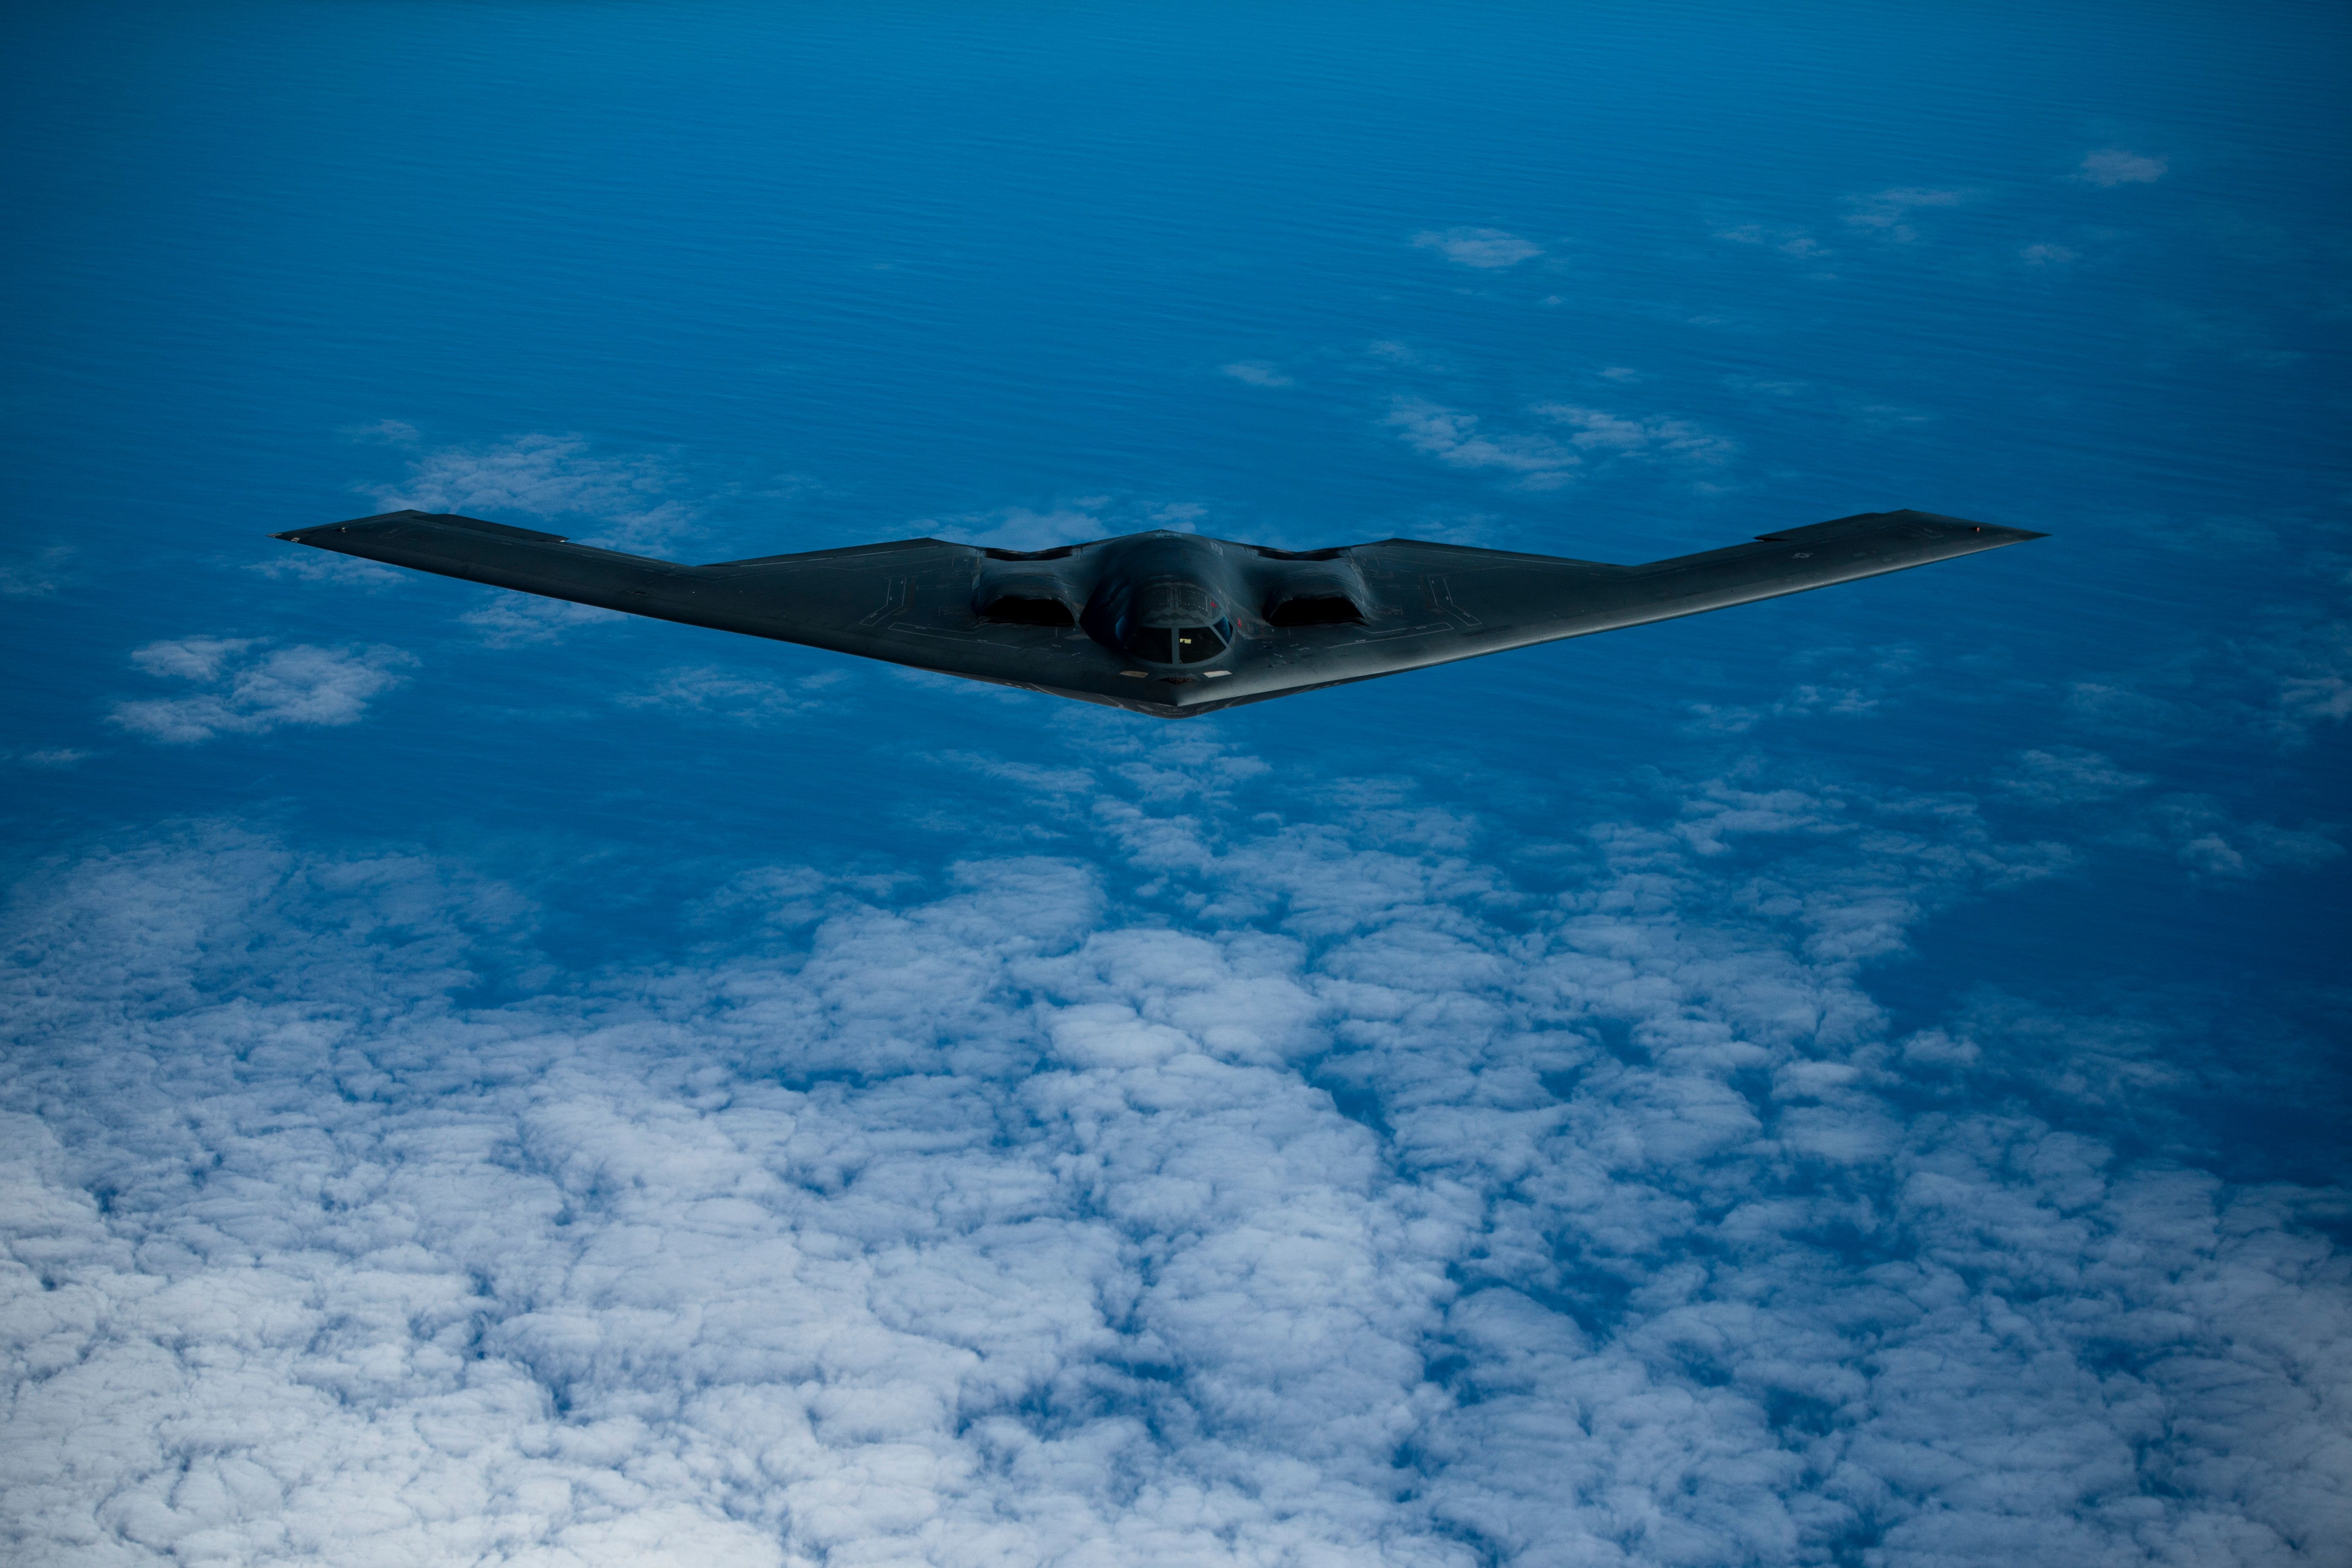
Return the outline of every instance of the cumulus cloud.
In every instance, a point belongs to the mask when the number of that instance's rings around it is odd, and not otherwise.
[[[273,579],[332,584],[339,588],[357,588],[369,591],[389,589],[412,580],[415,575],[375,562],[310,549],[299,549],[246,564],[246,569]]]
[[[1413,245],[1435,250],[1453,262],[1481,269],[1505,269],[1542,254],[1541,248],[1532,242],[1504,230],[1488,227],[1458,227],[1443,231],[1425,231],[1415,236]]]
[[[1414,450],[1457,468],[1496,471],[1512,477],[1513,489],[1547,489],[1563,486],[1583,470],[1622,459],[1703,468],[1719,466],[1738,452],[1737,444],[1686,420],[1671,417],[1626,417],[1596,408],[1556,403],[1536,405],[1531,413],[1564,432],[1489,432],[1478,416],[1421,397],[1396,396],[1383,423]]]
[[[2085,155],[2079,165],[2078,178],[2103,186],[2153,183],[2162,178],[2168,171],[2168,162],[2166,158],[2147,156],[2116,147],[2093,152]]]
[[[357,442],[397,447],[419,445],[423,438],[422,432],[413,423],[389,418],[342,426],[339,432],[348,439]]]
[[[1793,667],[1811,677],[1794,685],[1772,701],[1754,704],[1685,703],[1690,717],[1685,727],[1691,733],[1739,734],[1777,720],[1821,716],[1859,718],[1875,714],[1919,664],[1919,649],[1906,644],[1890,644],[1864,648],[1832,645],[1805,650],[1789,660]]]
[[[1688,727],[1695,731],[1726,734],[1744,733],[1770,720],[1822,714],[1843,717],[1859,717],[1876,711],[1882,699],[1877,694],[1858,686],[1838,687],[1802,682],[1769,704],[1735,705],[1692,702],[1686,705],[1692,717]]]
[[[1717,231],[1714,237],[1728,242],[1764,247],[1803,259],[1825,258],[1831,252],[1806,230],[1780,227],[1758,224],[1746,224]]]
[[[2248,878],[2268,869],[2310,869],[2343,854],[2337,829],[2326,824],[2294,830],[2266,822],[2238,820],[2217,801],[2200,795],[2177,795],[2154,803],[2147,815],[2152,825],[2174,848],[2179,858],[2196,872],[2221,878]]]
[[[48,546],[13,562],[0,563],[0,597],[42,597],[55,593],[70,580],[68,566],[73,553],[70,546]]]
[[[184,682],[196,689],[184,696],[119,701],[109,715],[109,721],[151,741],[193,745],[222,734],[258,734],[289,724],[339,726],[358,722],[372,700],[401,683],[415,658],[401,650],[386,647],[333,648],[305,645],[270,648],[254,639],[195,637],[156,642],[136,649],[131,662],[151,676]]]
[[[667,544],[693,526],[694,510],[676,496],[677,481],[666,465],[653,457],[600,457],[583,436],[533,433],[477,446],[457,446],[421,450],[400,482],[364,488],[384,510],[405,509],[456,512],[509,521],[521,518],[562,522],[593,542],[638,551]],[[394,420],[369,429],[396,445],[414,445],[416,432]]]
[[[622,622],[625,617],[622,613],[599,607],[515,593],[499,593],[485,604],[458,616],[458,623],[471,629],[482,643],[493,648],[559,643],[574,631]]]
[[[1248,384],[1266,388],[1286,387],[1294,384],[1294,380],[1269,361],[1245,361],[1229,363],[1221,367],[1222,374]]]
[[[1996,780],[1996,787],[2011,800],[2046,810],[2095,808],[2099,825],[2095,836],[2106,842],[2156,848],[2170,854],[2199,876],[2230,879],[2250,878],[2270,870],[2309,870],[2342,854],[2337,826],[2322,824],[2292,830],[2269,822],[2242,820],[2211,796],[2189,793],[2147,796],[2155,776],[2124,770],[2101,754],[2069,746],[2021,752],[2014,766]]]
[[[2284,591],[2252,626],[2194,639],[2137,668],[2071,683],[2065,704],[2069,715],[2091,730],[2139,742],[2208,742],[2225,735],[2294,750],[2310,743],[2315,733],[2352,719],[2352,620],[2339,605]]]
[[[621,695],[617,700],[625,706],[666,710],[676,714],[716,718],[752,726],[776,722],[818,709],[825,702],[824,693],[851,679],[845,671],[831,669],[792,681],[768,680],[730,668],[700,667],[668,670],[643,689]]]
[[[1923,208],[1945,208],[1958,205],[1967,199],[1967,193],[1958,190],[1900,186],[1850,199],[1851,209],[1844,220],[1849,226],[1870,231],[1893,243],[1915,243],[1920,237],[1917,227],[1908,220],[1913,213]]]
[[[1558,404],[1538,405],[1534,412],[1574,431],[1567,441],[1581,454],[1712,466],[1725,462],[1738,451],[1737,444],[1684,419],[1665,417],[1628,419],[1599,409]]]
[[[1499,470],[1515,477],[1518,488],[1536,489],[1551,489],[1566,483],[1582,459],[1568,447],[1542,434],[1488,435],[1481,431],[1479,417],[1421,398],[1401,396],[1393,399],[1384,423],[1413,449],[1456,468]]]
[[[1570,824],[1568,880],[1528,888],[1481,851],[1479,825],[1377,779],[1335,787],[1321,821],[1283,826],[1220,803],[1248,758],[1197,738],[1108,746],[1105,768],[1038,781],[1096,836],[1087,858],[975,859],[924,892],[779,865],[735,879],[736,943],[486,1002],[529,964],[529,902],[447,864],[404,855],[304,853],[233,831],[60,860],[20,889],[6,927],[9,1051],[0,1058],[0,1304],[15,1441],[0,1457],[12,1537],[32,1557],[703,1562],[1811,1563],[1856,1549],[1886,1564],[2168,1559],[2289,1563],[2352,1530],[2352,1279],[2293,1190],[2233,1187],[2180,1163],[2140,1165],[2051,1120],[2074,1090],[2054,1075],[2021,1100],[2002,1062],[2065,1063],[2079,1021],[1989,1009],[1895,1039],[1862,976],[1923,917],[2043,866],[1950,796],[1872,796],[1759,776],[1664,785],[1655,812]]]
[[[2298,742],[2319,725],[2340,723],[2352,716],[2352,619],[2315,619],[2307,626],[2285,630],[2257,647],[2257,655],[2274,684],[2272,721],[2274,731]]]
[[[2103,754],[2072,747],[2027,750],[2020,754],[2013,767],[1996,780],[1999,788],[2013,798],[2039,806],[2054,807],[2111,802],[2150,785],[2153,776],[2122,770]]]
[[[1078,497],[1041,510],[1019,506],[936,519],[925,519],[910,525],[942,537],[983,546],[1020,550],[1043,550],[1068,543],[1081,543],[1129,532],[1160,530],[1193,533],[1208,510],[1198,503],[1138,500],[1105,495]]]

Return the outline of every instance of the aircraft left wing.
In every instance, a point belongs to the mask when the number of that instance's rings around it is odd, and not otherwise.
[[[274,537],[383,563],[626,613],[774,639],[997,682],[1087,695],[1115,692],[1121,661],[1076,627],[998,624],[975,617],[971,605],[983,551],[929,538],[700,565],[675,563],[582,545],[557,535],[457,515],[405,510],[280,533]]]

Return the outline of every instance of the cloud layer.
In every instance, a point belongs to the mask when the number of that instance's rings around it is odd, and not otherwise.
[[[1638,818],[1593,821],[1509,864],[1482,857],[1480,825],[1377,780],[1333,791],[1317,826],[1245,817],[1227,795],[1265,766],[1195,736],[1034,780],[1030,810],[1095,847],[1082,858],[974,860],[927,894],[783,866],[743,874],[709,908],[732,942],[626,973],[552,979],[531,948],[527,899],[418,856],[303,853],[229,827],[57,863],[21,889],[11,918],[5,1141],[7,1529],[28,1559],[604,1562],[1733,1563],[2295,1562],[2350,1531],[2352,1279],[2302,1215],[2330,1194],[2231,1187],[2181,1161],[2132,1164],[2067,1121],[2063,1064],[2084,1026],[2016,1007],[1897,1035],[1860,982],[1927,913],[2048,874],[2064,857],[2000,837],[1962,798],[1854,794],[1798,780],[1692,780]],[[2088,763],[2037,773],[2132,789]]]

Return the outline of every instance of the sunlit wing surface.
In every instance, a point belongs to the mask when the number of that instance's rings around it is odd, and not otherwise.
[[[1398,540],[1298,553],[1163,531],[1026,553],[922,539],[696,566],[634,556],[481,520],[407,510],[278,534],[284,540],[504,588],[1175,717],[1822,587],[2042,537],[2035,532],[1910,510],[1869,513],[1768,534],[1732,547],[1633,566]]]

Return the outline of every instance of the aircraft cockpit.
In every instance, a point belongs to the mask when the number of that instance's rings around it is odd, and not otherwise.
[[[1212,660],[1226,650],[1234,637],[1233,625],[1213,596],[1190,584],[1164,583],[1152,584],[1139,592],[1129,611],[1120,617],[1114,632],[1121,647],[1143,662],[1163,665],[1195,665]]]

